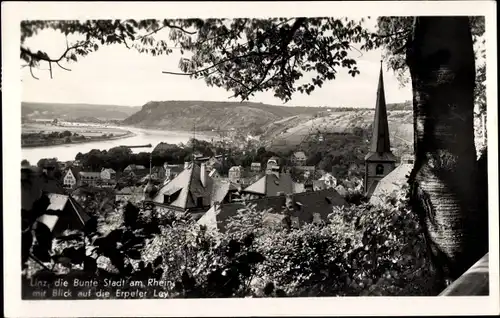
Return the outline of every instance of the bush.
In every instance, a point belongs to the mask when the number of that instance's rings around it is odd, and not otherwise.
[[[99,216],[95,224],[85,231],[87,246],[84,251],[81,245],[57,242],[43,254],[38,247],[38,254],[45,255],[46,266],[77,258],[77,268],[89,268],[93,272],[97,267],[101,276],[111,272],[124,278],[153,277],[166,281],[165,292],[171,297],[225,297],[386,295],[433,295],[432,272],[426,255],[426,248],[417,218],[408,208],[407,199],[403,191],[395,196],[388,197],[383,207],[372,206],[367,203],[334,209],[325,224],[306,224],[297,229],[281,225],[271,226],[263,221],[264,211],[256,211],[254,206],[250,205],[228,220],[225,233],[214,232],[196,223],[189,214],[170,211],[160,213],[153,207],[138,208],[129,203],[121,210]],[[68,274],[68,270],[59,269],[59,274]]]

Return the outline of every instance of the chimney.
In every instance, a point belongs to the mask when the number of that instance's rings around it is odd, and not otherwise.
[[[208,180],[206,165],[207,164],[203,163],[200,166],[200,179],[203,186],[204,187],[208,186],[207,185],[207,178]]]

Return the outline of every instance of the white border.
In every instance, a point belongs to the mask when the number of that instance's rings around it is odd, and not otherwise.
[[[498,215],[498,191],[497,94],[496,1],[421,1],[311,2],[298,2],[136,2],[2,2],[2,122],[3,138],[4,258],[4,270],[6,316],[27,317],[114,316],[207,316],[308,315],[412,315],[499,314],[499,308]],[[312,16],[356,16],[397,15],[486,15],[487,78],[489,171],[490,241],[490,297],[386,297],[263,299],[140,300],[20,301],[20,246],[19,233],[20,223],[19,212],[20,192],[19,163],[21,159],[20,134],[20,104],[21,90],[19,60],[19,22],[23,19],[81,19],[98,18],[233,17]]]

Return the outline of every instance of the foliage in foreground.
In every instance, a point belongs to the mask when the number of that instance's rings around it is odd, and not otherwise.
[[[265,222],[264,212],[257,211],[250,205],[229,221],[226,233],[219,233],[200,226],[185,214],[168,213],[160,216],[154,209],[145,208],[139,209],[130,204],[124,207],[122,211],[111,213],[95,221],[95,227],[54,242],[51,247],[47,247],[44,259],[40,259],[40,251],[32,251],[39,263],[27,261],[26,276],[46,274],[50,270],[52,275],[85,275],[89,277],[109,277],[131,279],[157,278],[167,282],[163,289],[169,297],[234,297],[383,295],[431,295],[439,292],[432,289],[432,273],[426,255],[426,249],[417,219],[408,209],[405,197],[401,193],[399,197],[389,198],[384,207],[374,207],[365,203],[355,206],[334,210],[324,225],[304,225],[297,229],[271,225]],[[78,239],[84,234],[85,240]],[[40,271],[43,262],[45,269]]]

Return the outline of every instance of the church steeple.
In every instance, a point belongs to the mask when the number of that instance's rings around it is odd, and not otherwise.
[[[366,195],[370,196],[373,192],[379,181],[381,180],[395,168],[396,159],[391,150],[390,145],[390,139],[384,88],[382,61],[381,64],[376,100],[376,106],[373,127],[373,133],[371,143],[368,154],[365,157],[365,182],[364,186]]]
[[[385,96],[383,77],[383,73],[382,60],[381,65],[377,93],[375,114],[373,126],[373,133],[371,143],[370,152],[379,153],[391,152],[390,145],[390,139],[387,116],[387,110]]]

